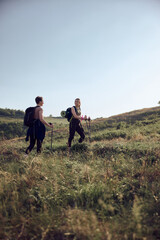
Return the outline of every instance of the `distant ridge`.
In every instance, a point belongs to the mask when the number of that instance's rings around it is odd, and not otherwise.
[[[136,120],[140,120],[148,116],[156,113],[160,115],[160,106],[157,107],[147,108],[146,108],[135,110],[128,112],[123,113],[111,116],[107,118],[102,118],[104,117],[94,119],[95,122],[107,121],[111,121],[115,120],[117,121]],[[24,111],[20,110],[11,109],[5,108],[0,108],[0,117],[4,117],[19,118],[23,118],[24,116]],[[49,119],[49,117],[55,119],[61,119],[61,116],[48,116]]]
[[[24,116],[24,112],[21,110],[9,109],[7,108],[3,109],[5,108],[0,108],[0,116],[3,117],[19,118],[23,118]]]
[[[114,121],[114,120],[118,121],[122,121],[133,120],[131,121],[141,120],[153,114],[159,114],[160,116],[160,107],[154,107],[150,108],[146,108],[135,110],[128,112],[116,115],[111,116],[107,118],[101,118],[94,120],[97,121],[103,121],[105,120],[110,121]]]

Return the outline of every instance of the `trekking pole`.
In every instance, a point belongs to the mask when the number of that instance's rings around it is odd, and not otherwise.
[[[89,120],[89,139],[91,143],[91,119],[89,118],[88,122]]]
[[[89,119],[89,123],[88,125],[87,120],[84,121],[86,121],[87,131],[88,129],[89,142],[91,142],[90,135],[90,121]]]
[[[53,135],[53,129],[52,127],[51,136],[51,153],[52,151],[52,147]]]
[[[53,135],[53,128],[52,126],[51,137],[51,153],[52,151],[52,147]],[[51,125],[53,123],[48,123]]]

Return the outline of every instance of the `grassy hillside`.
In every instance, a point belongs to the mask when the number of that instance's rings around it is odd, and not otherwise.
[[[19,110],[4,109],[0,108],[0,140],[13,139],[11,138],[23,137],[26,135],[27,127],[26,128],[23,124],[24,112]],[[52,122],[54,124],[54,128],[56,129],[60,127],[62,127],[62,128],[67,126],[67,123],[65,119],[53,117],[47,117],[44,119],[48,122]]]
[[[43,154],[37,155],[35,149],[26,159],[24,151],[28,144],[22,140],[8,140],[0,142],[0,239],[27,239],[84,240],[122,240],[126,239],[141,240],[151,240],[160,239],[160,163],[160,150],[159,146],[160,138],[160,108],[153,108],[151,109],[145,109],[119,115],[104,119],[97,119],[91,122],[91,144],[89,141],[87,129],[84,121],[83,125],[86,133],[86,141],[81,145],[77,143],[78,136],[77,135],[73,144],[71,157],[68,156],[66,143],[68,135],[67,127],[68,123],[58,120],[54,129],[53,142],[53,150],[51,153],[51,133],[48,132],[43,145]]]

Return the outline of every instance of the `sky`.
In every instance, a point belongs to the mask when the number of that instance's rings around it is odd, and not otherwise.
[[[154,0],[39,0],[0,0],[0,108],[7,108],[20,110],[24,111],[27,107],[35,105],[35,96],[43,96],[44,100],[44,116],[59,116],[61,111],[74,105],[74,99],[78,97],[81,99],[81,105],[82,115],[90,116],[93,119],[101,117],[109,117],[114,115],[139,109],[158,106],[160,96],[160,0]]]

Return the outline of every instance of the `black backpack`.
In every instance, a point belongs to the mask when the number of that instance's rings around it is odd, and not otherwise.
[[[67,118],[68,122],[71,120],[72,116],[71,107],[70,107],[66,109],[66,114],[65,118]]]
[[[70,107],[65,110],[67,111],[62,111],[61,114],[61,116],[67,118],[67,119],[69,123],[72,117],[71,107]],[[76,112],[76,108],[74,105],[75,110]]]
[[[32,127],[34,123],[34,116],[35,110],[37,106],[35,107],[29,107],[25,110],[24,121],[24,125],[28,127]]]

